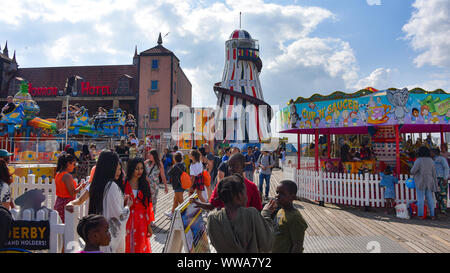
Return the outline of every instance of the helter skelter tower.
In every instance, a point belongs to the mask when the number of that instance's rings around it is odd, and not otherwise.
[[[220,110],[216,118],[216,139],[228,140],[232,142],[260,142],[270,137],[270,126],[271,108],[264,100],[263,94],[259,77],[262,67],[262,62],[259,56],[259,46],[258,41],[253,39],[247,31],[240,29],[233,32],[225,44],[225,64],[223,74],[222,81],[214,85],[214,90],[218,99],[217,104]]]

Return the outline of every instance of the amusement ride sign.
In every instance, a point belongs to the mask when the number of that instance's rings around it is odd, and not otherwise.
[[[50,228],[49,221],[24,221],[20,220],[18,221],[13,221],[11,229],[9,235],[9,239],[7,243],[6,242],[6,247],[13,248],[18,248],[30,250],[38,250],[49,249],[50,235]]]
[[[29,92],[31,96],[35,97],[36,96],[50,96],[48,97],[57,96],[58,94],[58,88],[56,87],[33,87],[31,83],[28,83],[29,88]]]
[[[81,85],[81,95],[84,96],[99,96],[112,95],[112,92],[110,86],[92,86],[91,87],[90,82],[82,82]]]

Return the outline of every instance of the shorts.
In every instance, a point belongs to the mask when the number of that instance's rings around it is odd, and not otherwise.
[[[203,179],[203,175],[201,174],[197,176],[195,176],[194,181],[192,188],[192,189],[197,190],[195,189],[202,191],[206,188],[205,187]]]

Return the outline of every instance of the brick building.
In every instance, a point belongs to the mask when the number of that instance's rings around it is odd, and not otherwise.
[[[55,118],[66,103],[66,95],[69,95],[69,104],[79,103],[87,108],[90,117],[94,116],[99,106],[108,109],[119,108],[134,115],[138,121],[138,135],[142,138],[146,132],[158,137],[164,132],[170,132],[172,122],[170,116],[172,107],[178,104],[191,105],[192,86],[180,66],[180,61],[174,53],[162,46],[161,33],[156,46],[138,54],[136,47],[132,64],[124,65],[81,66],[17,68],[15,53],[13,59],[9,58],[6,45],[0,62],[1,83],[1,101],[5,101],[8,95],[14,95],[18,92],[21,81],[28,81],[30,94],[40,107],[39,116],[43,118]]]

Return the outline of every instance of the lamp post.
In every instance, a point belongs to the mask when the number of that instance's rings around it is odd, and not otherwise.
[[[149,114],[145,114],[144,117],[144,140],[147,135],[146,130],[147,132],[147,121],[149,118]]]
[[[65,134],[65,146],[67,146],[68,134],[68,120],[69,104],[69,97],[71,96],[67,95],[66,96],[66,116],[65,127],[66,127]]]

